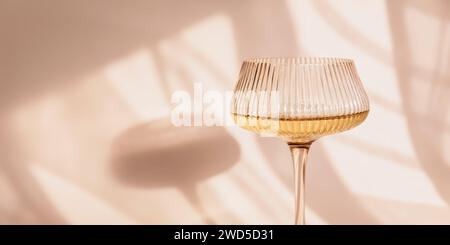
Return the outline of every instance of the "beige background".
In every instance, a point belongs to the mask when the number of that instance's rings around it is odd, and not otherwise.
[[[450,224],[450,0],[282,1],[91,1],[38,1],[0,0],[0,224],[43,223],[86,224],[122,223],[131,224],[289,224],[293,222],[292,168],[288,149],[280,139],[259,137],[235,127],[189,128],[173,128],[167,120],[173,105],[170,98],[173,91],[191,90],[194,82],[202,82],[205,89],[227,91],[232,90],[243,58],[259,56],[340,56],[354,59],[371,101],[371,112],[365,123],[351,131],[319,140],[311,149],[307,188],[307,222],[311,224]]]

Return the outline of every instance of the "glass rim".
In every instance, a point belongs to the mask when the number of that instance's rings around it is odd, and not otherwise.
[[[243,63],[264,64],[282,65],[282,64],[305,65],[329,65],[350,64],[354,64],[354,60],[347,58],[336,57],[304,56],[297,57],[260,57],[248,58],[244,59]]]

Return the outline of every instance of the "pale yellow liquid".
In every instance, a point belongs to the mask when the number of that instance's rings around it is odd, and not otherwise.
[[[303,119],[285,119],[281,118],[277,119],[252,117],[253,116],[245,116],[233,114],[234,122],[239,126],[247,130],[265,135],[271,135],[285,138],[287,141],[294,142],[307,142],[312,141],[322,136],[333,134],[345,131],[355,127],[364,121],[368,114],[368,110],[363,112],[340,116],[311,118]]]

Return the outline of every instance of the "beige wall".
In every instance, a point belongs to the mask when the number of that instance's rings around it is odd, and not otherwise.
[[[319,140],[312,148],[307,176],[307,222],[311,224],[381,224],[450,223],[450,4],[449,0],[281,1],[67,1],[10,1],[0,0],[0,223],[67,223],[71,224],[104,223],[197,224],[201,223],[288,224],[293,222],[292,168],[288,149],[281,140],[259,137],[235,127],[191,128],[173,128],[168,120],[172,108],[171,93],[178,90],[191,91],[195,82],[202,82],[205,89],[228,91],[233,89],[242,59],[257,56],[341,56],[354,59],[371,101],[371,112],[365,123],[351,131]]]

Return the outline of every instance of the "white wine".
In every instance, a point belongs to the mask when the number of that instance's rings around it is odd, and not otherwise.
[[[277,119],[273,118],[265,118],[250,116],[245,116],[233,114],[233,120],[238,126],[250,131],[262,134],[272,135],[285,138],[287,141],[294,142],[310,142],[322,136],[333,134],[345,131],[355,127],[364,121],[367,116],[369,111],[368,110],[361,112],[347,115],[326,117],[304,118],[295,119],[289,118],[281,118]]]
[[[247,130],[266,136],[281,137],[288,145],[293,159],[295,202],[295,224],[305,224],[305,181],[308,152],[312,143],[320,137],[338,133],[354,128],[363,122],[368,115],[370,106],[368,97],[365,92],[353,61],[349,59],[341,58],[301,57],[297,58],[259,58],[245,60],[241,68],[238,81],[235,87],[231,109],[232,117],[237,125]]]

